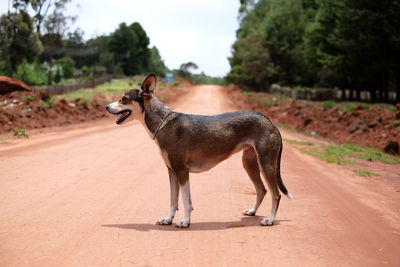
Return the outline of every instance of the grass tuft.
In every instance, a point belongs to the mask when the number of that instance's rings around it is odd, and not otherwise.
[[[20,138],[21,137],[25,138],[29,138],[29,137],[25,129],[26,128],[13,128],[13,136],[16,137]]]
[[[379,175],[370,171],[366,170],[359,169],[357,170],[353,170],[354,173],[360,176],[366,177],[375,176],[379,176]]]
[[[285,139],[285,141],[287,141],[289,143],[296,145],[301,145],[314,146],[315,144],[311,142],[307,142],[295,140]]]
[[[304,142],[293,140],[285,140],[290,143],[298,146],[298,148],[301,152],[322,160],[329,163],[335,163],[340,165],[351,164],[355,164],[355,158],[371,161],[380,161],[389,164],[400,164],[400,157],[391,155],[379,150],[374,148],[357,146],[351,144],[333,145],[316,146],[310,142]]]

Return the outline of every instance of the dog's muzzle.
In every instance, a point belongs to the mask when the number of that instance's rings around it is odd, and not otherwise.
[[[106,110],[110,113],[114,115],[122,115],[117,119],[116,123],[118,124],[122,124],[132,113],[132,111],[128,109],[117,111],[110,106],[114,104],[113,103],[111,104],[106,106]]]

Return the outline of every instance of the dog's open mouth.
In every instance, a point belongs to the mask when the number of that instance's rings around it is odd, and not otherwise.
[[[120,114],[120,116],[117,120],[116,123],[119,124],[120,124],[126,120],[124,119],[126,119],[131,115],[132,111],[130,110],[123,110],[123,111],[116,113],[119,114]]]

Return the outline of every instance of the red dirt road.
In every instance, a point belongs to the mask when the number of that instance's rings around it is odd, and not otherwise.
[[[400,194],[384,179],[369,179],[357,177],[335,165],[323,163],[300,153],[285,142],[282,163],[282,178],[295,199],[282,198],[275,226],[262,228],[258,222],[269,212],[271,200],[268,193],[256,217],[241,216],[243,210],[252,206],[255,199],[254,189],[241,164],[240,152],[207,173],[191,175],[191,189],[194,208],[191,227],[187,229],[156,225],[158,219],[167,215],[169,208],[169,193],[168,176],[157,147],[139,123],[116,126],[110,121],[90,128],[54,133],[48,142],[48,136],[34,138],[13,146],[0,148],[0,266],[263,266],[400,266]],[[190,89],[192,93],[172,107],[179,112],[214,114],[231,110],[228,98],[218,86],[198,86]],[[284,138],[301,139],[296,134],[283,132]],[[176,221],[182,217],[182,208],[177,213]]]

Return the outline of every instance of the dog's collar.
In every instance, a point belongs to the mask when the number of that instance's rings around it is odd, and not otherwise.
[[[163,125],[164,127],[165,122],[170,115],[174,113],[173,111],[170,111],[163,119],[158,126],[153,136],[153,140],[155,140],[159,131],[162,127]]]

